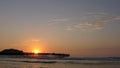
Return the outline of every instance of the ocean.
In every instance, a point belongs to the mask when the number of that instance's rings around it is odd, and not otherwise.
[[[14,57],[6,56],[8,57],[2,56],[0,56],[0,68],[120,68],[120,57],[73,57],[58,59],[52,59],[54,58],[50,59],[44,59],[28,58],[24,58],[20,57],[16,56],[18,57]]]

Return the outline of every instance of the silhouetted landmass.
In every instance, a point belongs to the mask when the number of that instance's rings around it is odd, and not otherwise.
[[[4,49],[6,50],[2,50],[0,53],[0,55],[24,55],[24,52],[20,50],[14,49]]]
[[[1,55],[19,55],[30,56],[35,54],[33,53],[23,52],[22,50],[12,49],[5,49],[1,51],[0,54]],[[70,56],[70,54],[66,54],[56,53],[39,53],[36,55],[40,55],[44,56],[49,55],[53,55],[53,56],[61,58],[68,57]]]

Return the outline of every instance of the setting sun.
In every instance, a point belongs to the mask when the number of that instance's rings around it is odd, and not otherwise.
[[[34,49],[36,50],[33,50],[33,53],[37,54],[42,52],[38,49]]]

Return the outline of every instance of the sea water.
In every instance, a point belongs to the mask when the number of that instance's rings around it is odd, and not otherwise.
[[[113,58],[115,57],[104,57],[106,58],[102,57],[103,58],[99,57],[100,58],[91,57],[93,58],[89,57],[91,58],[87,57],[83,57],[75,58],[76,57],[72,58],[74,57],[70,58],[72,57],[60,59],[52,59],[54,58],[50,59],[43,59],[27,58],[23,58],[19,57],[15,58],[15,57],[13,58],[12,56],[12,58],[8,56],[6,57],[0,56],[0,68],[120,68],[120,59],[119,57],[115,58],[117,57]]]

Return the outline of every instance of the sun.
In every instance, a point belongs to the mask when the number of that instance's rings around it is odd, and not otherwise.
[[[33,53],[37,54],[42,52],[38,49],[34,49],[33,52]]]

